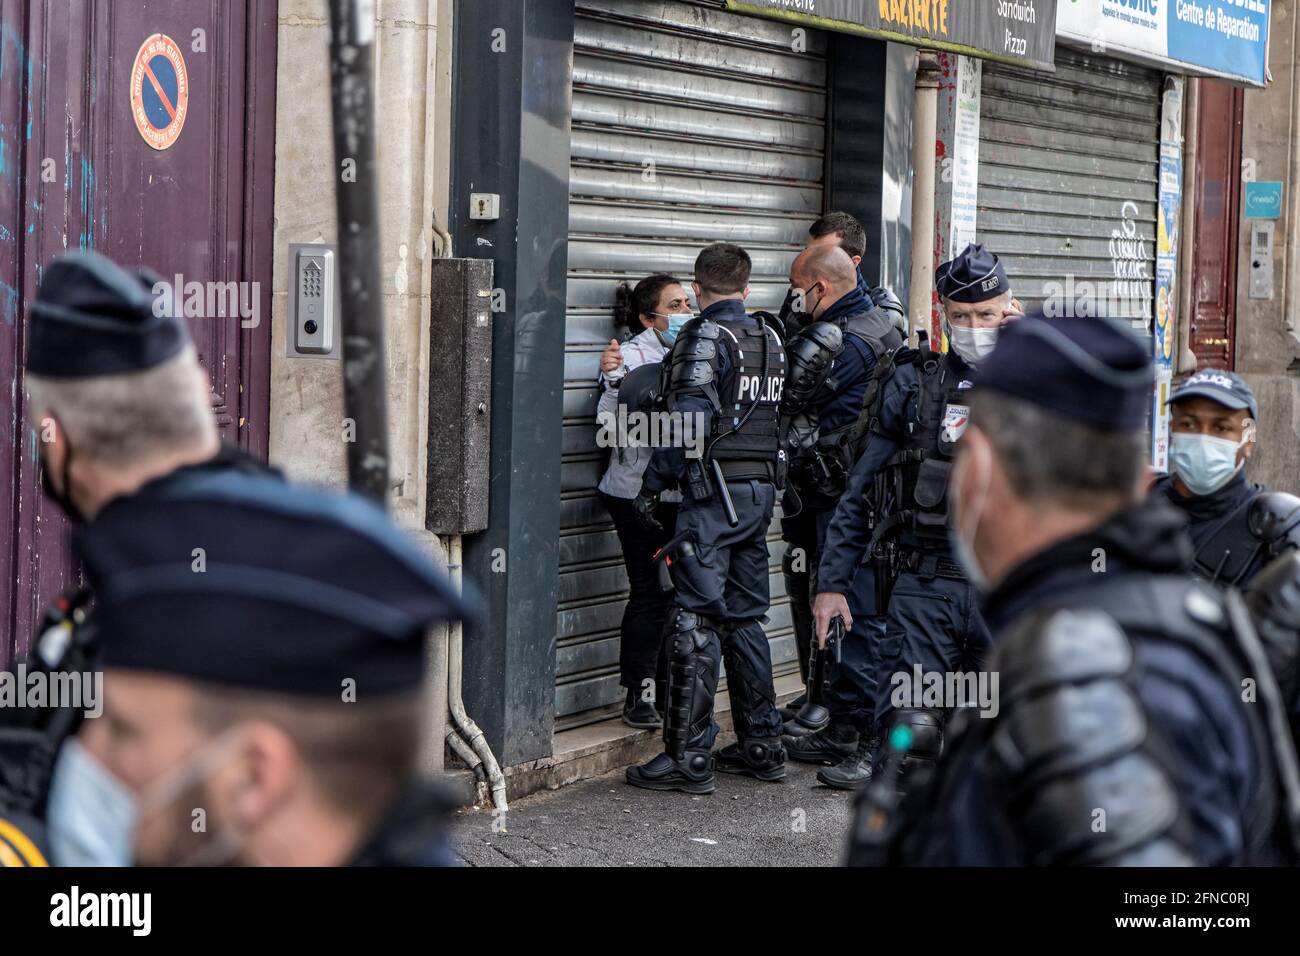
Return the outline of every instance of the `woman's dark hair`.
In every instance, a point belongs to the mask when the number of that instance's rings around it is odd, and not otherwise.
[[[655,312],[662,290],[669,285],[679,283],[678,279],[666,273],[657,273],[646,277],[639,281],[634,288],[629,288],[628,282],[621,282],[616,289],[615,314],[616,321],[625,326],[634,336],[643,331],[645,327],[640,320],[640,315]]]

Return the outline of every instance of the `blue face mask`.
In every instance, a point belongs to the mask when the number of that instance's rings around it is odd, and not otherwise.
[[[134,836],[139,813],[137,801],[131,791],[73,738],[64,743],[56,762],[52,778],[47,816],[51,856],[57,866],[127,867],[132,865]]]
[[[53,863],[61,867],[89,866],[104,867],[133,866],[136,831],[143,809],[165,806],[209,773],[215,761],[227,754],[240,733],[236,727],[201,745],[191,756],[152,783],[139,798],[122,781],[94,757],[76,738],[67,739],[61,748],[52,776],[47,813],[48,835]],[[219,833],[184,863],[211,866],[226,861],[237,849],[228,833]]]
[[[668,330],[658,332],[661,339],[667,346],[672,346],[675,342],[680,331],[684,325],[695,317],[691,312],[683,314],[654,314],[668,319]]]
[[[1201,496],[1210,494],[1222,488],[1238,472],[1237,453],[1243,443],[1199,434],[1175,433],[1171,435],[1169,457],[1170,470],[1177,474],[1184,484],[1194,495]]]

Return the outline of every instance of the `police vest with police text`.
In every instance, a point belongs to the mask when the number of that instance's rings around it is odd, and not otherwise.
[[[724,475],[729,479],[775,479],[779,451],[778,407],[781,400],[785,376],[785,350],[779,336],[760,319],[757,325],[726,320],[716,321],[732,359],[732,368],[728,378],[718,383],[718,408],[708,443],[709,457],[719,462]]]

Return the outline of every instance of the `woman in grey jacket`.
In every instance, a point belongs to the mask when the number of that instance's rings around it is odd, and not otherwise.
[[[636,520],[631,500],[638,494],[653,448],[628,444],[612,449],[608,466],[597,487],[615,526],[623,551],[630,593],[621,623],[620,682],[627,690],[622,719],[632,727],[651,729],[662,724],[656,702],[663,699],[662,631],[670,596],[660,590],[652,557],[672,535],[680,493],[665,493],[656,514],[664,530],[649,531]],[[618,387],[626,373],[644,364],[662,362],[681,328],[693,315],[686,290],[674,276],[657,273],[641,280],[632,290],[623,282],[619,288],[615,315],[633,336],[622,344],[614,339],[602,354],[600,380],[603,390],[598,407],[598,421],[618,414]]]

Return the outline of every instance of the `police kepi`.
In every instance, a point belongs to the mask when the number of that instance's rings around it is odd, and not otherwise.
[[[448,805],[436,787],[418,778],[426,631],[432,622],[465,616],[471,607],[406,535],[378,508],[352,495],[294,487],[269,476],[195,471],[110,502],[80,534],[79,549],[99,602],[94,613],[105,683],[103,719],[87,720],[59,754],[47,815],[54,859],[57,864],[425,865],[452,862],[442,824]],[[204,827],[191,827],[191,806],[204,807]]]

